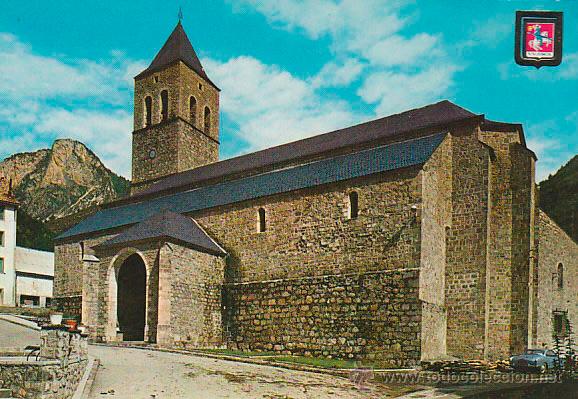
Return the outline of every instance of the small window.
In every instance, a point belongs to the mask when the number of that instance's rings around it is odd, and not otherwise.
[[[5,208],[4,206],[0,206],[0,220],[4,220],[5,216],[4,215]]]
[[[203,90],[203,86],[200,82],[198,85],[199,90],[203,91],[201,90]]]
[[[40,305],[40,297],[38,296],[24,295],[20,295],[20,305],[26,307],[36,307]]]
[[[564,286],[564,268],[562,263],[559,263],[558,265],[557,276],[557,281],[558,289],[562,289]]]
[[[197,101],[195,97],[191,96],[190,99],[189,103],[190,117],[190,123],[194,126],[196,126],[197,105]]]
[[[0,231],[0,247],[4,247],[5,245],[4,238],[5,236],[3,231]]]
[[[564,312],[560,311],[555,311],[554,314],[554,332],[555,334],[563,336],[565,333],[566,316],[565,316]]]
[[[154,76],[154,83],[158,83],[159,81],[159,76],[157,75],[158,76]]]
[[[349,193],[349,217],[350,219],[354,219],[358,217],[359,216],[359,212],[358,193],[355,191],[353,191]]]
[[[168,118],[168,92],[167,90],[163,90],[162,92],[161,90],[161,121],[166,121]]]
[[[84,259],[85,249],[85,244],[84,242],[80,242],[79,245],[79,259],[82,260]]]
[[[258,229],[259,232],[265,232],[266,230],[266,212],[264,208],[259,208],[258,213],[259,222]]]
[[[4,273],[5,271],[4,258],[1,258],[0,256],[0,273]]]
[[[204,114],[204,130],[206,134],[210,133],[211,125],[211,112],[209,108],[207,107],[205,107]]]
[[[151,126],[152,122],[152,98],[148,95],[145,99],[145,127]]]

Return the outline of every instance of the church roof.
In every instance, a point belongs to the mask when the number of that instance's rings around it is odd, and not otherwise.
[[[440,129],[440,133],[379,146],[368,149],[259,174],[153,198],[102,209],[58,237],[58,241],[65,240],[73,237],[107,231],[147,220],[163,209],[182,214],[268,196],[347,180],[383,172],[420,165],[427,161],[446,136],[446,131]]]
[[[276,164],[280,164],[301,158],[311,158],[323,153],[374,141],[412,134],[421,129],[443,125],[478,116],[477,115],[449,101],[445,100],[437,103],[338,130],[256,152],[217,162],[169,176],[127,199],[156,195],[163,192],[177,190],[181,187],[185,188],[196,185],[201,182],[220,178],[227,175],[238,174]]]
[[[180,60],[196,72],[200,76],[217,89],[219,88],[209,79],[191,43],[184,30],[180,21],[179,22],[161,49],[157,54],[148,68],[143,71],[134,78],[137,79],[141,77],[160,70],[173,63]]]
[[[121,233],[109,240],[97,246],[96,248],[112,247],[151,239],[162,238],[193,248],[202,252],[206,252],[215,255],[226,255],[226,253],[198,224],[194,219],[183,215],[166,210],[164,210],[130,227]]]

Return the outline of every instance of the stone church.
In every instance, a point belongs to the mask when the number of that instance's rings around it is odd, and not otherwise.
[[[219,161],[219,89],[206,74],[180,22],[147,69],[135,77],[131,196],[108,204],[56,239],[55,301],[67,313],[80,315],[93,341],[143,341],[167,348],[227,348],[343,358],[378,359],[393,366],[413,366],[423,360],[447,357],[499,359],[529,347],[551,346],[552,329],[561,329],[565,318],[578,322],[578,247],[539,207],[535,177],[536,155],[527,148],[522,125],[494,121],[446,101],[230,159]]]

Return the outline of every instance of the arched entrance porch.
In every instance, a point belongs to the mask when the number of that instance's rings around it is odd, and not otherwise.
[[[144,341],[145,337],[146,313],[146,299],[147,273],[145,264],[142,258],[137,254],[133,254],[126,259],[121,265],[118,271],[117,280],[117,312],[118,329],[124,341]]]

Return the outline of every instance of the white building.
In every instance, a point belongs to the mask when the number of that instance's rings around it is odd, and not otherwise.
[[[54,253],[41,251],[16,246],[17,216],[18,202],[9,194],[10,190],[6,188],[5,181],[0,180],[0,305],[9,306],[45,306],[50,303],[52,297],[54,272]]]

